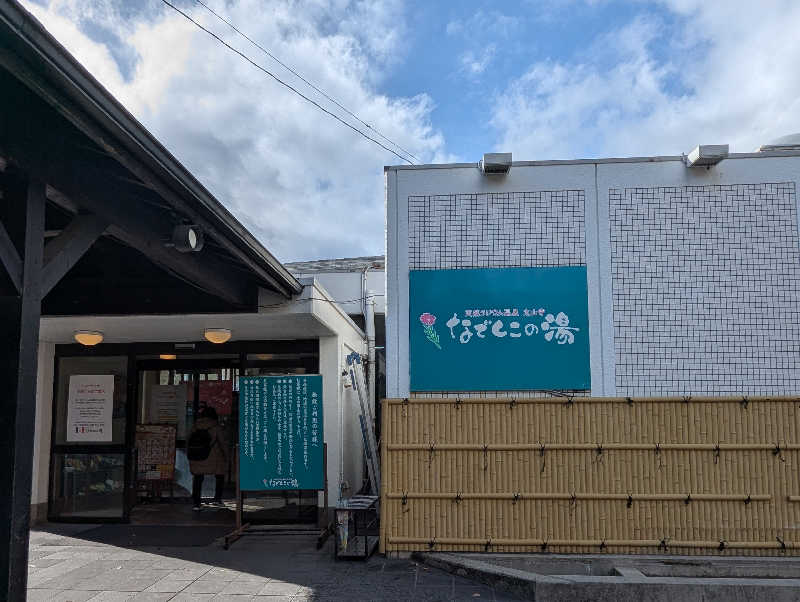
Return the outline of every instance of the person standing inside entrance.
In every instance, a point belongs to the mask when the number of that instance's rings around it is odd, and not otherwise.
[[[202,487],[205,475],[216,475],[214,504],[221,503],[225,477],[228,465],[228,449],[224,429],[220,426],[216,410],[211,407],[204,407],[199,413],[188,440],[187,455],[190,462],[190,470],[193,475],[192,493],[194,510],[200,510],[201,502]]]

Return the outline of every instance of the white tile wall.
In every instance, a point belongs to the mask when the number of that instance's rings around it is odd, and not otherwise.
[[[582,189],[532,192],[468,194],[432,196],[409,196],[408,201],[409,241],[409,266],[410,270],[585,265],[586,261],[584,226],[585,193]]]
[[[800,389],[800,270],[795,183],[778,183],[615,189],[609,191],[614,332],[617,394],[628,395],[679,394],[797,393]]]

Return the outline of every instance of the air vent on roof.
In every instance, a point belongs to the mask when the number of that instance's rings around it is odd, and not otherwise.
[[[512,161],[512,153],[485,153],[480,163],[481,170],[484,175],[503,175],[508,173],[511,167]]]
[[[767,144],[760,146],[758,150],[759,152],[768,151],[800,151],[800,133],[793,134],[787,135],[776,139]]]

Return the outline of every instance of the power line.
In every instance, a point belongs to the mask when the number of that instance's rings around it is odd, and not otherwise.
[[[237,33],[263,52],[276,62],[346,113],[371,130],[379,136],[405,153],[421,164],[422,161],[412,153],[384,135],[379,131],[352,112],[322,90],[291,67],[283,62],[267,49],[244,33],[233,24],[200,0],[195,0],[195,2],[204,8],[221,21],[227,25]]]
[[[363,137],[371,141],[385,150],[393,154],[412,166],[413,162],[360,130],[341,118],[278,77],[268,70],[252,60],[249,57],[226,42],[214,33],[196,21],[190,16],[167,0],[162,0],[162,2],[180,14],[199,28],[215,39],[224,46],[279,83],[305,100]]]

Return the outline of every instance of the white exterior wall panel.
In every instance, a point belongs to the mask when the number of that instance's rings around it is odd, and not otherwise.
[[[800,380],[800,253],[798,246],[797,180],[800,175],[800,155],[734,155],[712,168],[687,168],[679,157],[533,164],[515,164],[507,177],[485,178],[475,166],[436,166],[421,169],[387,168],[387,385],[389,397],[409,397],[408,350],[408,269],[574,265],[584,260],[587,267],[592,395],[771,393],[796,393]],[[558,216],[568,216],[568,225],[558,221]],[[580,236],[573,228],[580,221]]]

